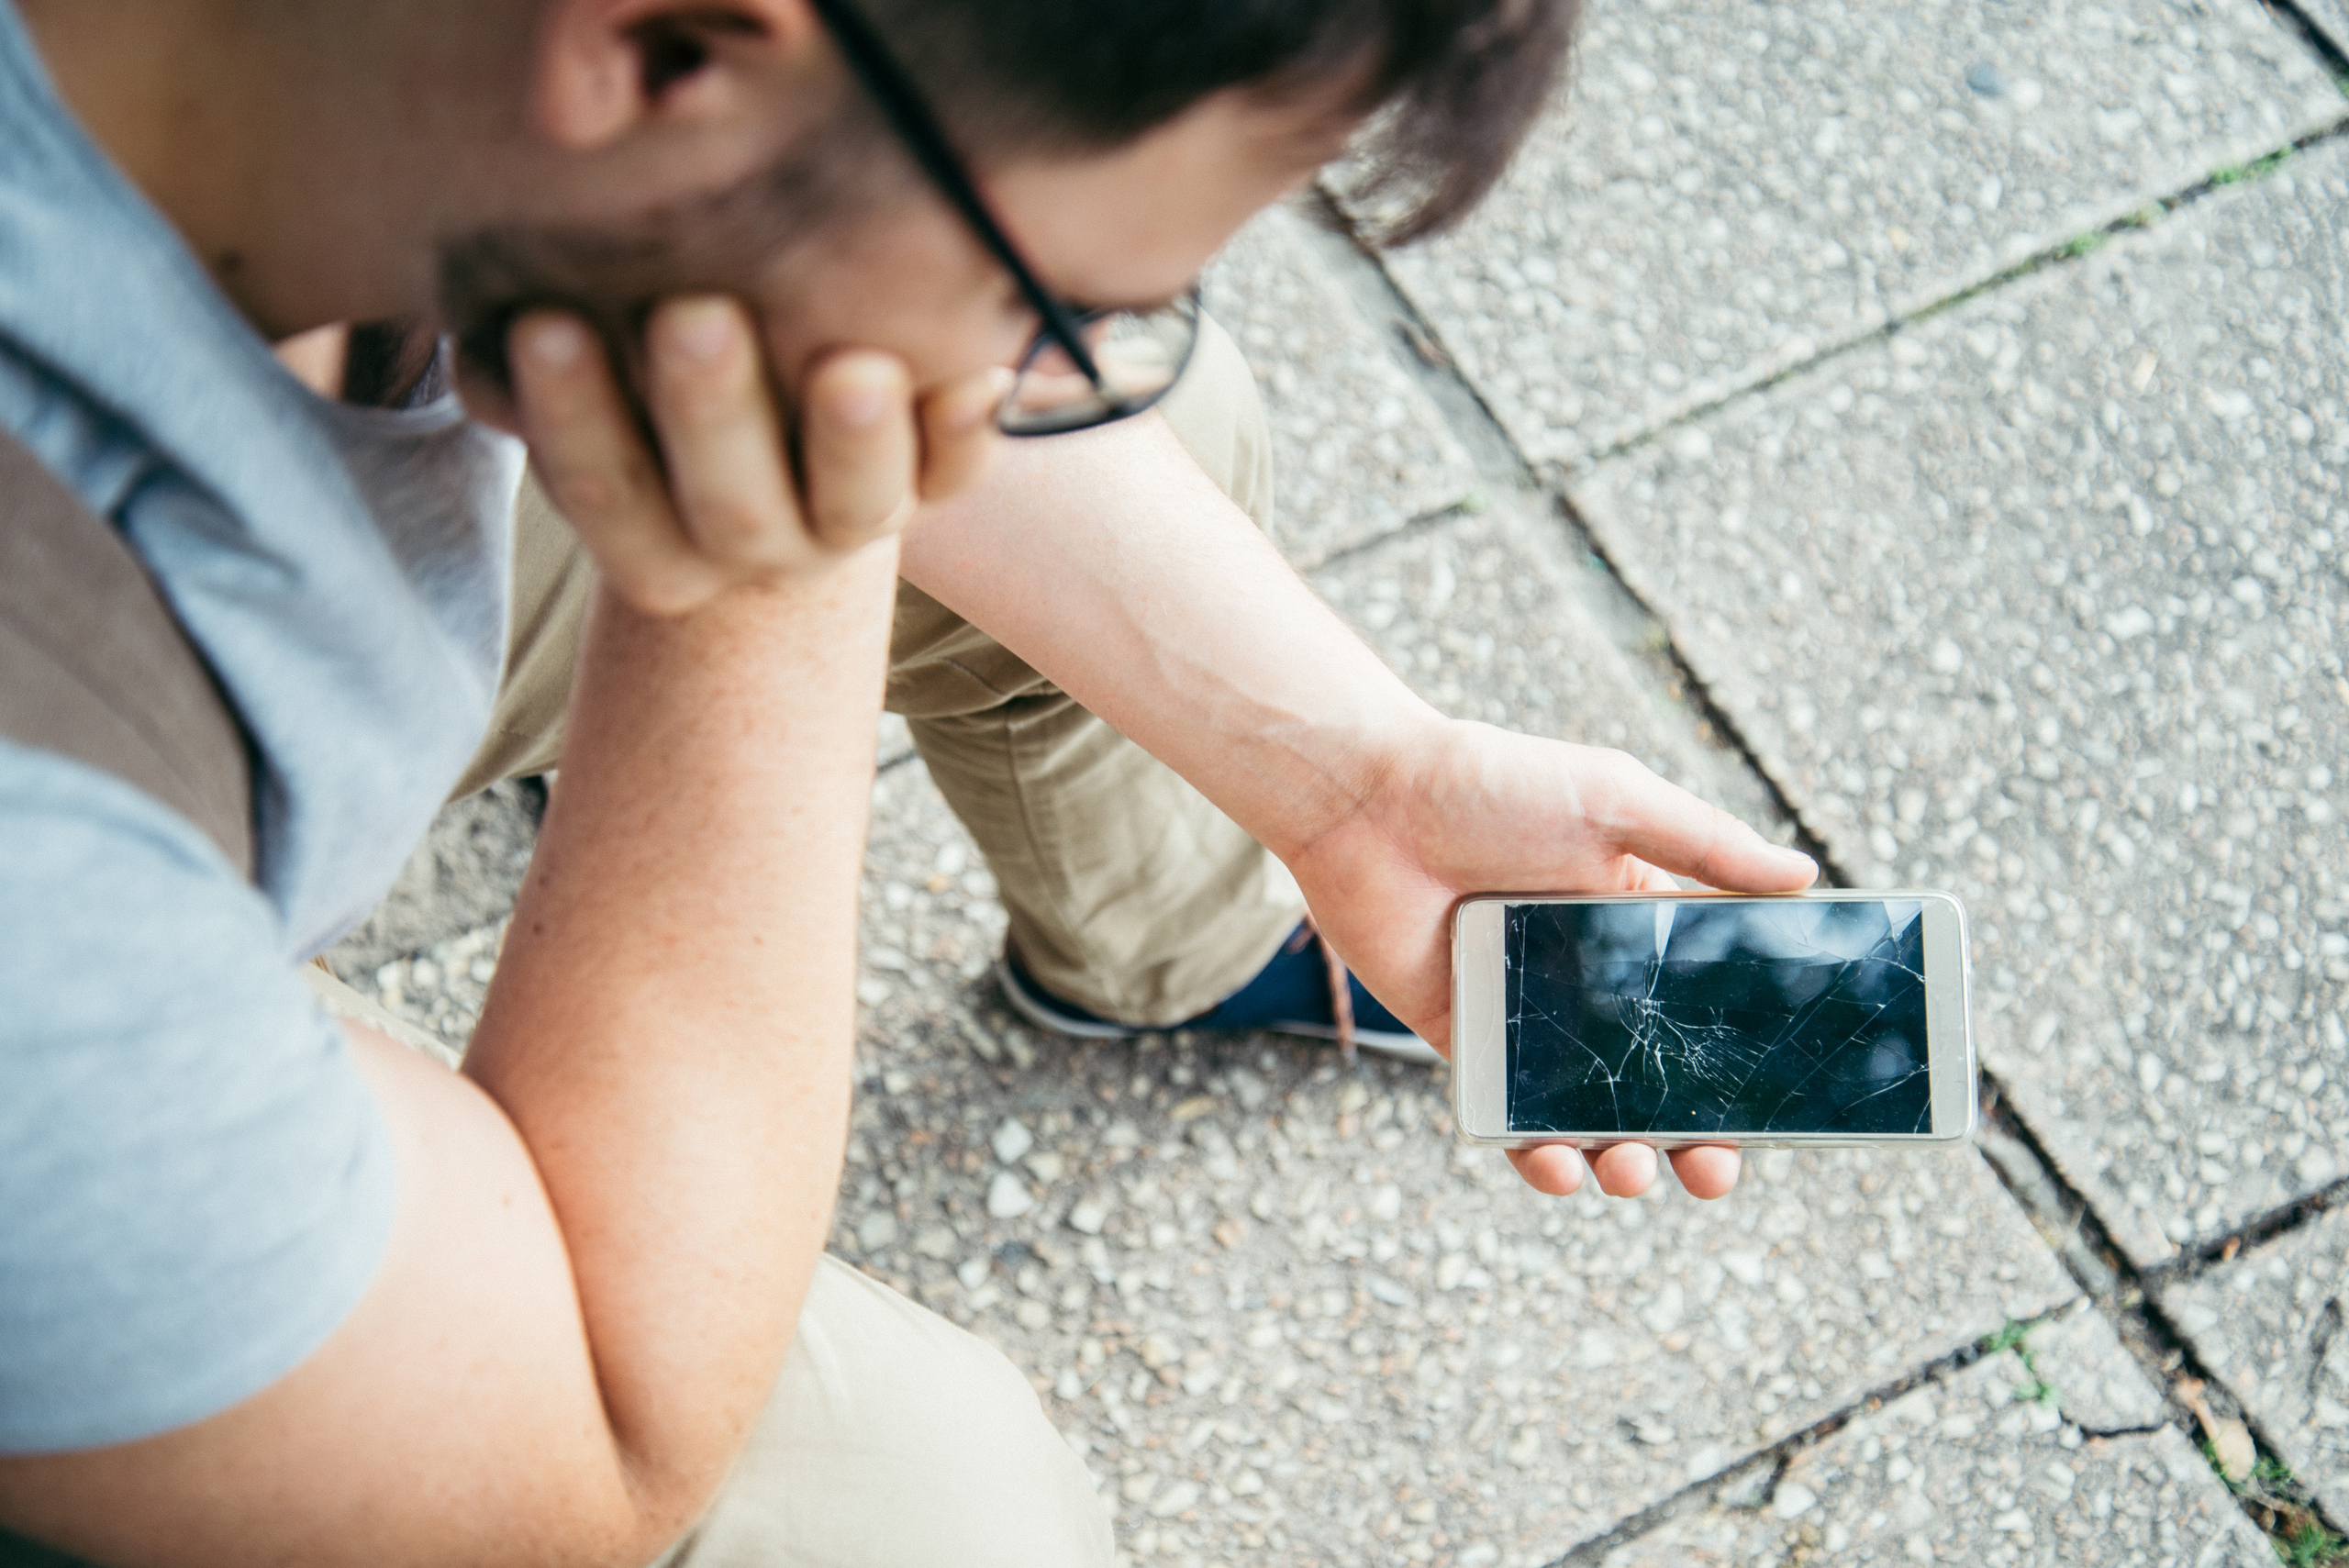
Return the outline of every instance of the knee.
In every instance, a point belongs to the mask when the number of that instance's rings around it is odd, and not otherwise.
[[[1031,1568],[1105,1568],[1111,1556],[1110,1524],[1085,1467],[1044,1416],[1033,1390],[1000,1351],[829,1257],[823,1261],[775,1394],[732,1480],[679,1561],[680,1568],[770,1568],[776,1563],[958,1568],[997,1563]]]

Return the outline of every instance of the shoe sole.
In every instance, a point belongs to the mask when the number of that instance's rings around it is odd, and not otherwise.
[[[1022,984],[1005,961],[999,958],[993,966],[993,974],[1005,999],[1016,1013],[1036,1027],[1084,1040],[1120,1040],[1152,1031],[1100,1020],[1081,1019],[1057,1011]],[[1357,1048],[1399,1061],[1425,1065],[1442,1064],[1443,1058],[1415,1034],[1357,1029],[1354,1036]],[[1300,1021],[1273,1021],[1260,1026],[1264,1031],[1312,1038],[1334,1043],[1338,1034],[1333,1026]]]
[[[1397,1061],[1426,1065],[1442,1065],[1444,1059],[1416,1034],[1356,1029],[1353,1040],[1360,1051],[1379,1054]],[[1280,1021],[1261,1026],[1268,1031],[1313,1038],[1334,1043],[1339,1037],[1334,1027],[1314,1023]]]
[[[992,970],[1000,992],[1015,1012],[1037,1027],[1075,1038],[1089,1040],[1130,1039],[1143,1031],[1103,1020],[1080,1019],[1055,1010],[1022,984],[1004,958],[997,958]]]

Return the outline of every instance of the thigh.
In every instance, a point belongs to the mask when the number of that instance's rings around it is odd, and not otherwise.
[[[829,1256],[822,1260],[784,1370],[742,1458],[704,1520],[663,1561],[661,1568],[1108,1568],[1113,1551],[1109,1519],[1082,1464],[1043,1415],[1034,1392],[1000,1351]]]
[[[559,764],[568,701],[585,609],[595,579],[594,564],[571,528],[553,509],[533,476],[525,476],[516,507],[514,579],[507,656],[488,731],[451,798],[459,798],[502,780],[546,773]]]

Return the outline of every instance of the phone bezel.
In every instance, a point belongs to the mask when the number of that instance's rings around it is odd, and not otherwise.
[[[1942,890],[1831,890],[1765,895],[1703,892],[1595,895],[1481,895],[1461,901],[1453,917],[1453,1096],[1456,1132],[1464,1141],[1494,1147],[1526,1148],[1560,1143],[1592,1149],[1637,1140],[1667,1149],[1706,1144],[1762,1148],[1943,1148],[1970,1140],[1978,1117],[1978,1075],[1970,1011],[1970,954],[1965,911],[1956,896]],[[1653,1137],[1611,1130],[1515,1135],[1507,1127],[1505,1033],[1501,1002],[1504,914],[1510,905],[1644,903],[1661,899],[1778,902],[1789,899],[1854,902],[1916,900],[1922,905],[1927,995],[1928,1071],[1935,1131],[1930,1134],[1751,1133],[1683,1137]]]

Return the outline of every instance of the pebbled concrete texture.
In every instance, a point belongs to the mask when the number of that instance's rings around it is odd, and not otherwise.
[[[2343,1324],[2349,1296],[2349,1211],[2334,1209],[2229,1260],[2212,1264],[2191,1279],[2160,1285],[2159,1302],[2206,1367],[2232,1392],[2263,1443],[2309,1485],[2333,1520],[2349,1519],[2349,1346]]]
[[[1758,8],[1724,0],[1603,0],[1591,6],[1573,92],[1542,126],[1497,197],[1454,235],[1393,258],[1393,273],[1531,460],[1576,465],[2043,250],[2334,121],[2347,106],[2299,40],[2250,0],[2014,6],[1976,0],[1887,7],[1850,4]]]
[[[2158,1402],[2104,1321],[2087,1310],[2031,1334],[2027,1352],[2003,1350],[1859,1414],[1823,1441],[1796,1455],[1779,1474],[1733,1477],[1707,1506],[1606,1553],[1604,1568],[1723,1568],[1736,1564],[1950,1562],[1997,1568],[2010,1564],[2205,1568],[2272,1568],[2276,1556],[2197,1451],[2174,1427],[2110,1430],[2094,1407],[2107,1384],[2134,1382],[2123,1403]],[[2099,1390],[2076,1407],[2069,1391],[2077,1385]]]
[[[1573,491],[1575,503],[1836,862],[1865,882],[1950,884],[1973,908],[1984,1060],[2008,1083],[2014,1105],[2133,1262],[2145,1266],[2335,1179],[2349,1153],[2349,1087],[2342,1079],[2349,951],[2340,775],[2349,762],[2341,468],[2349,439],[2339,357],[2306,351],[2349,320],[2349,280],[2336,236],[2349,209],[2349,158],[2333,145],[2087,260],[1958,307],[1600,468]]]
[[[384,899],[368,918],[323,956],[328,971],[362,995],[461,1053],[478,1022],[511,908],[524,879],[535,843],[540,802],[522,784],[506,782],[445,807]]]
[[[1544,1200],[1523,1189],[1500,1157],[1452,1142],[1442,1074],[1372,1060],[1349,1073],[1327,1047],[1263,1037],[1079,1044],[1028,1031],[974,978],[999,940],[999,918],[968,885],[962,832],[916,763],[880,782],[863,931],[868,976],[852,1142],[833,1245],[842,1254],[1004,1348],[1031,1378],[1118,1508],[1120,1542],[1138,1560],[1283,1562],[1376,1561],[1539,1563],[1982,1336],[2072,1300],[2075,1288],[1976,1155],[1765,1154],[1731,1198],[1706,1206],[1663,1189],[1638,1202]]]
[[[1267,211],[1250,223],[1219,257],[1205,284],[1208,308],[1231,332],[1256,372],[1275,440],[1276,516],[1272,534],[1289,559],[1306,567],[1467,499],[1479,489],[1472,462],[1424,389],[1397,361],[1399,321],[1349,290],[1345,274],[1330,263],[1329,250],[1352,241],[1316,231],[1309,211],[1286,205]]]
[[[328,963],[342,978],[364,990],[372,986],[375,969],[458,932],[496,925],[508,914],[524,879],[535,842],[540,800],[522,784],[499,784],[443,809],[382,904],[336,945]],[[470,1035],[471,1020],[462,1025],[462,1035]]]

